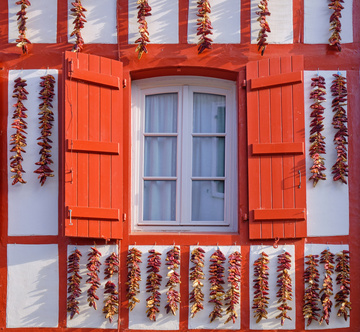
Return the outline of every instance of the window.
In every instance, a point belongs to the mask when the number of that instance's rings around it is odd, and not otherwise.
[[[146,79],[133,82],[132,92],[132,182],[133,230],[162,231],[224,231],[228,232],[237,230],[237,143],[237,125],[235,94],[235,82],[216,79],[188,77]]]

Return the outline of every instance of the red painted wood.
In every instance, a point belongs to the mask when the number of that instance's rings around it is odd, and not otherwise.
[[[269,154],[304,154],[304,143],[300,142],[292,143],[288,143],[284,142],[286,143],[267,143],[269,144],[263,143],[259,144],[259,143],[252,144],[252,154],[254,155]]]
[[[261,77],[255,79],[251,79],[250,82],[251,90],[258,89],[273,87],[281,85],[282,86],[289,84],[292,84],[299,83],[303,82],[303,73],[301,72],[290,72],[292,73],[280,74],[272,74],[271,76]],[[274,59],[270,59],[271,62],[274,62]]]
[[[115,154],[119,154],[119,143],[103,142],[93,141],[71,140],[67,140],[67,149],[73,151],[80,151],[89,152]],[[94,98],[95,100],[95,95],[92,94],[90,89],[89,97],[92,102]],[[94,101],[94,104],[90,102],[90,105],[98,106],[98,102]],[[94,132],[90,128],[89,135],[90,135]],[[99,123],[94,122],[95,127]]]
[[[68,210],[72,210],[72,226],[68,214],[65,223],[65,234],[71,236],[112,239],[122,237],[122,223],[110,221],[108,220],[119,220],[122,207],[122,197],[113,199],[114,193],[120,190],[118,186],[122,181],[122,164],[119,153],[119,147],[123,137],[116,133],[121,131],[121,113],[122,87],[120,90],[97,83],[99,77],[115,77],[119,82],[122,78],[122,66],[119,62],[105,58],[84,54],[76,54],[76,59],[72,54],[68,54],[79,69],[83,71],[88,70],[87,78],[90,79],[92,73],[97,77],[96,81],[92,83],[73,79],[67,75],[66,84],[70,87],[65,89],[68,102],[66,106],[66,139],[68,139],[68,148],[65,154],[66,158],[65,163],[68,168],[73,170],[72,178],[68,177],[65,183],[66,189],[65,204]],[[76,105],[72,101],[76,99]]]
[[[248,88],[248,113],[249,175],[249,201],[250,219],[249,230],[250,238],[266,239],[279,237],[284,238],[301,237],[306,236],[306,222],[305,213],[306,209],[305,180],[298,189],[300,178],[297,171],[304,172],[302,168],[305,162],[304,149],[303,84],[287,73],[293,71],[296,77],[302,77],[301,70],[303,61],[301,57],[294,58],[274,58],[258,61],[259,71],[258,75],[253,69],[255,65],[247,66],[248,73],[247,78],[253,81],[260,77],[265,82],[270,82],[273,75],[276,82],[286,82],[286,78],[292,80],[283,86],[279,86],[271,83],[267,89],[264,84],[258,85],[262,89],[254,89]],[[286,214],[294,209],[303,213],[300,218]],[[285,227],[286,217],[289,221],[300,220],[300,221]],[[287,196],[294,198],[291,202]],[[284,210],[283,214],[277,212]],[[285,76],[281,77],[283,71]],[[256,184],[255,189],[251,187]],[[260,222],[265,219],[269,221]]]

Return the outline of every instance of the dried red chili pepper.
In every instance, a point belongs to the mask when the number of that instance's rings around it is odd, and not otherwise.
[[[197,3],[198,12],[197,17],[198,15],[197,24],[198,25],[197,32],[197,36],[199,36],[198,47],[198,54],[200,54],[206,49],[212,49],[212,40],[209,36],[212,32],[213,27],[212,27],[209,15],[211,12],[211,8],[209,0],[198,0]]]
[[[323,251],[322,250],[320,258],[320,263],[324,264],[325,274],[322,290],[321,288],[320,292],[321,298],[320,298],[323,308],[323,313],[319,322],[321,325],[324,320],[328,326],[329,325],[330,315],[331,310],[332,306],[332,302],[330,298],[333,294],[333,281],[331,276],[334,271],[334,257],[336,256],[327,249]]]
[[[166,263],[170,271],[167,275],[169,279],[165,287],[168,287],[167,296],[167,303],[165,307],[167,313],[171,312],[175,316],[178,309],[178,305],[181,301],[180,300],[180,293],[176,290],[176,286],[180,284],[180,276],[176,270],[178,270],[180,265],[180,247],[174,246],[171,250],[167,252]]]
[[[236,305],[238,305],[240,301],[240,291],[241,269],[242,255],[236,251],[228,256],[228,260],[229,264],[228,273],[228,277],[227,279],[230,284],[230,289],[226,292],[225,299],[227,308],[226,309],[226,313],[228,317],[225,322],[225,324],[231,321],[234,323],[238,317],[236,310]]]
[[[324,127],[323,122],[324,118],[323,114],[325,109],[321,104],[326,100],[324,96],[326,93],[325,84],[325,80],[323,76],[318,76],[311,79],[312,80],[311,87],[313,88],[310,94],[310,99],[314,99],[314,103],[310,107],[312,110],[310,116],[312,120],[310,124],[311,129],[310,132],[310,139],[309,137],[310,145],[309,153],[312,160],[313,164],[310,169],[312,174],[309,180],[313,180],[313,186],[315,187],[319,180],[326,180],[326,174],[322,172],[326,170],[324,163],[324,158],[322,155],[326,153],[325,144],[325,138],[322,134]]]
[[[189,302],[192,303],[191,308],[191,317],[193,318],[200,311],[204,309],[203,303],[204,299],[204,295],[202,291],[203,283],[200,281],[205,278],[203,272],[205,252],[202,248],[198,247],[191,251],[191,256],[190,261],[194,264],[190,269],[190,281],[192,281],[192,290],[190,293],[190,297]]]
[[[127,257],[127,266],[128,270],[127,279],[126,286],[127,284],[127,297],[129,302],[127,307],[132,311],[136,305],[140,300],[136,297],[140,292],[140,288],[139,281],[141,281],[141,271],[139,265],[142,261],[141,260],[142,252],[134,247],[129,249]]]
[[[27,109],[23,104],[23,100],[27,100],[27,96],[28,92],[25,88],[27,85],[26,80],[24,80],[19,77],[15,81],[13,93],[12,97],[17,99],[17,102],[12,106],[16,108],[13,113],[12,119],[15,119],[11,125],[16,131],[15,133],[11,135],[10,144],[11,147],[10,152],[15,153],[10,158],[10,171],[15,174],[10,177],[13,179],[12,184],[13,186],[17,183],[25,184],[26,182],[23,178],[22,174],[26,173],[22,166],[23,159],[22,154],[27,152],[23,149],[27,146],[26,141],[26,136],[27,122],[24,120],[28,117],[26,113]]]
[[[28,54],[28,44],[31,44],[30,40],[26,37],[26,29],[27,31],[26,24],[26,20],[28,19],[26,16],[26,8],[32,4],[27,0],[20,0],[16,2],[16,5],[20,5],[21,7],[20,11],[18,13],[17,11],[18,19],[17,17],[19,35],[17,41],[16,39],[17,45],[15,46],[23,48],[22,49],[22,53],[24,54]]]
[[[268,319],[267,314],[268,314],[267,310],[269,302],[269,292],[268,278],[269,274],[268,272],[269,268],[268,265],[269,261],[268,256],[265,252],[262,252],[260,257],[254,262],[254,273],[255,279],[253,279],[255,292],[254,291],[254,296],[252,310],[253,308],[255,313],[254,317],[256,318],[256,323],[259,323],[263,319]]]
[[[68,274],[72,274],[68,278],[68,286],[67,293],[70,294],[67,298],[67,310],[70,314],[70,319],[72,319],[75,315],[80,313],[79,308],[79,302],[77,299],[81,293],[80,283],[82,278],[79,274],[80,268],[80,257],[82,256],[81,252],[76,248],[73,253],[68,257],[68,266],[67,270]]]
[[[340,18],[342,17],[341,12],[344,8],[342,4],[345,1],[341,0],[334,0],[336,1],[331,1],[328,8],[333,10],[332,16],[331,14],[330,19],[330,29],[328,30],[332,31],[331,37],[329,39],[329,44],[336,47],[338,51],[341,51],[341,39],[340,35],[341,29],[341,25]]]
[[[138,30],[139,28],[140,37],[134,42],[139,44],[134,52],[138,52],[138,59],[141,59],[143,53],[148,53],[148,51],[146,45],[150,42],[149,38],[148,25],[146,19],[147,16],[151,16],[151,8],[147,0],[138,0],[137,3],[138,4],[137,8],[138,10],[137,21],[139,25]]]
[[[332,75],[336,78],[332,82],[331,90],[333,98],[332,102],[332,106],[334,114],[332,124],[337,131],[334,137],[334,142],[337,153],[337,158],[335,163],[332,167],[333,181],[340,181],[345,184],[347,184],[348,171],[347,156],[347,143],[348,131],[346,123],[348,121],[345,108],[346,104],[347,96],[346,79],[340,73]]]
[[[53,177],[53,171],[49,165],[53,164],[51,157],[51,145],[52,141],[50,138],[51,134],[51,130],[53,126],[52,123],[54,120],[54,115],[50,108],[52,108],[52,102],[54,95],[54,90],[55,78],[51,75],[48,75],[41,77],[42,81],[40,83],[41,89],[39,98],[42,99],[42,103],[39,106],[40,112],[38,113],[40,116],[39,120],[41,135],[38,139],[39,140],[38,144],[41,148],[39,154],[40,154],[40,158],[39,162],[34,163],[40,166],[33,172],[39,174],[38,177],[40,181],[41,186],[43,186],[48,176],[49,177]]]
[[[344,250],[337,254],[336,260],[337,264],[335,270],[337,272],[336,281],[339,286],[340,284],[340,289],[335,295],[335,300],[336,302],[335,307],[340,307],[336,315],[340,317],[343,316],[346,322],[350,315],[351,307],[351,302],[349,301],[350,291],[350,253],[348,250]]]
[[[104,303],[103,313],[105,313],[105,319],[109,318],[110,323],[112,323],[114,315],[118,314],[118,305],[119,307],[118,298],[118,294],[117,287],[115,283],[111,281],[107,281],[105,285],[105,289],[104,294],[107,294],[106,300],[105,298]],[[110,256],[106,258],[105,263],[106,267],[104,271],[105,276],[104,279],[108,279],[119,273],[119,259],[116,253],[114,251]]]
[[[269,25],[266,19],[266,16],[270,16],[272,14],[269,12],[268,5],[268,0],[261,0],[258,6],[260,10],[255,13],[259,16],[257,20],[260,24],[260,28],[257,39],[258,51],[260,51],[262,56],[264,54],[266,47],[268,44],[266,41],[269,33],[271,32]]]
[[[213,311],[209,314],[210,322],[212,322],[217,318],[221,318],[223,309],[222,310],[224,295],[225,291],[223,286],[224,282],[224,273],[225,269],[223,265],[226,260],[226,258],[219,248],[210,256],[210,263],[211,261],[209,272],[210,276],[209,278],[211,286],[210,289],[210,298],[209,303],[214,303],[214,307]]]
[[[292,309],[287,302],[292,300],[292,280],[289,271],[291,267],[291,255],[287,252],[278,255],[278,265],[277,272],[281,272],[277,276],[277,286],[279,289],[276,295],[279,298],[277,302],[281,304],[277,309],[281,311],[281,313],[275,317],[276,319],[280,318],[282,327],[284,324],[286,319],[292,320],[293,319],[286,313]]]
[[[307,285],[304,296],[303,315],[305,319],[308,319],[307,326],[309,326],[313,320],[318,321],[320,316],[318,312],[320,309],[318,306],[318,302],[320,301],[319,292],[320,288],[319,287],[319,282],[318,261],[319,263],[318,255],[308,255],[305,257],[308,260],[304,263],[308,266],[307,267],[304,272],[304,280]]]
[[[97,307],[96,301],[100,300],[99,299],[99,298],[96,294],[97,289],[100,287],[100,279],[98,275],[100,271],[101,261],[100,263],[100,258],[102,255],[95,247],[91,247],[91,251],[88,255],[88,259],[87,268],[89,272],[86,274],[90,277],[86,280],[86,283],[91,284],[87,292],[87,301],[89,302],[89,306],[94,308],[96,311]]]
[[[70,4],[74,7],[69,10],[73,13],[70,14],[75,17],[74,22],[73,20],[74,29],[70,35],[70,37],[75,36],[76,39],[75,44],[72,49],[73,52],[81,52],[84,46],[84,41],[82,37],[81,31],[84,27],[84,23],[87,22],[85,18],[86,17],[84,13],[84,12],[88,11],[82,6],[81,0],[76,0]]]
[[[158,307],[160,306],[160,301],[161,295],[159,291],[162,279],[162,277],[159,273],[161,265],[161,253],[160,253],[153,249],[152,248],[149,252],[147,270],[148,275],[146,285],[146,292],[152,294],[146,299],[146,303],[147,311],[146,309],[147,317],[151,320],[156,321],[156,315],[159,311]]]

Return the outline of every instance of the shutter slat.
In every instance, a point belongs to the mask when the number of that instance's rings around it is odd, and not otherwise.
[[[84,207],[73,207],[69,206],[68,208],[69,212],[71,209],[71,214],[72,218],[93,219],[109,220],[118,221],[120,220],[119,215],[119,210],[117,209],[96,208]]]
[[[82,140],[67,140],[67,149],[70,150],[78,152],[82,151],[83,152],[90,152],[102,154],[111,154],[118,155],[119,153],[119,143],[107,142],[88,141]]]
[[[249,220],[249,239],[291,238],[306,236],[306,180],[299,188],[299,170],[303,175],[305,171],[303,167],[305,162],[304,137],[303,64],[303,57],[288,57],[267,59],[247,64],[247,81],[251,83],[247,85],[248,150]]]

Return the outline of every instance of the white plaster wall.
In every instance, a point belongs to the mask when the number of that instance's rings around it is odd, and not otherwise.
[[[228,316],[226,314],[225,301],[223,301],[224,305],[223,317],[217,319],[210,323],[209,314],[214,310],[214,305],[208,302],[210,299],[210,287],[211,285],[209,281],[210,273],[209,275],[210,259],[211,255],[218,249],[213,246],[199,246],[205,251],[204,266],[203,270],[204,274],[203,286],[202,291],[204,295],[204,301],[203,303],[204,309],[196,314],[194,318],[191,318],[191,302],[189,305],[189,318],[188,329],[220,329],[239,330],[241,325],[240,304],[236,306],[236,310],[238,317],[235,323],[229,322],[224,324]],[[226,293],[230,286],[227,281],[229,264],[228,263],[228,256],[236,251],[241,252],[240,246],[218,246],[227,259],[224,265],[225,270],[224,277],[225,284],[223,286]],[[191,258],[191,253],[197,246],[190,246],[190,260]],[[190,280],[190,286],[189,293],[192,291],[191,282]],[[193,266],[191,262],[189,262],[189,268]],[[241,296],[240,298],[240,302],[241,304]]]
[[[167,314],[165,309],[166,301],[166,293],[167,289],[165,286],[168,280],[167,274],[169,268],[165,265],[166,261],[166,253],[174,247],[172,246],[136,246],[136,248],[142,252],[142,261],[139,265],[141,272],[141,281],[139,282],[140,288],[140,292],[137,297],[140,301],[131,312],[129,310],[129,329],[152,330],[179,330],[179,310],[176,316],[172,315],[171,313]],[[159,292],[161,293],[160,307],[158,307],[160,311],[156,317],[156,321],[150,321],[146,313],[146,299],[151,295],[145,291],[147,278],[147,261],[149,253],[147,252],[152,249],[154,249],[161,253],[161,265],[159,274],[163,276]],[[180,269],[176,272],[180,273]],[[184,297],[184,294],[180,295]]]
[[[148,2],[151,8],[151,16],[147,16],[146,20],[148,24],[149,38],[151,44],[176,44],[179,42],[178,31],[179,19],[178,0],[172,0],[171,2],[164,0],[149,0]],[[139,35],[137,19],[138,11],[137,7],[138,5],[136,0],[129,0],[128,4],[129,12],[128,21],[129,27],[129,32],[128,39],[129,43],[135,43],[135,40],[139,38]]]
[[[94,328],[113,329],[117,329],[118,316],[115,315],[112,323],[109,322],[109,319],[105,319],[105,314],[102,312],[104,300],[106,297],[106,293],[104,296],[104,286],[108,280],[112,281],[118,286],[118,274],[111,279],[104,279],[104,269],[106,268],[105,261],[108,256],[113,252],[117,253],[119,248],[115,245],[97,245],[96,249],[100,251],[102,255],[100,259],[101,264],[99,277],[100,279],[101,285],[96,292],[97,296],[99,297],[99,301],[97,301],[97,311],[93,307],[89,307],[87,300],[87,291],[90,286],[90,284],[85,283],[89,276],[87,276],[88,271],[86,265],[88,262],[88,255],[91,249],[91,246],[80,245],[76,247],[82,254],[80,262],[80,276],[82,277],[81,284],[81,289],[82,293],[78,299],[79,303],[79,308],[80,314],[76,314],[71,320],[68,312],[67,321],[67,327],[78,328]],[[69,255],[73,253],[75,247],[69,245],[67,254]]]
[[[267,41],[270,44],[293,44],[293,10],[292,1],[286,0],[272,0],[268,2],[268,8],[271,14],[271,15],[266,17],[269,24],[271,32],[266,34],[268,34]],[[259,16],[255,13],[259,10],[258,5],[260,0],[251,0],[251,44],[257,44],[258,33],[260,29],[260,25],[257,20]]]
[[[13,70],[9,71],[8,90],[8,164],[7,168],[8,172],[8,235],[12,236],[21,235],[57,235],[58,231],[58,192],[59,188],[58,155],[58,74],[57,70],[48,70]],[[51,165],[54,172],[54,177],[48,178],[43,186],[40,185],[37,174],[33,173],[39,166],[34,163],[39,161],[39,155],[40,147],[37,143],[37,139],[41,134],[39,127],[38,113],[39,111],[38,105],[42,102],[39,98],[41,76],[48,74],[54,75],[56,80],[53,104],[54,119],[51,139],[53,140],[52,147],[52,159],[55,163]],[[12,185],[9,157],[14,154],[10,152],[10,144],[11,135],[15,133],[15,129],[11,128],[12,118],[14,109],[13,105],[17,100],[13,98],[14,80],[19,77],[27,80],[28,99],[24,101],[28,117],[26,120],[28,126],[26,138],[27,145],[23,154],[23,167],[26,172],[23,177],[27,183]]]
[[[277,249],[272,246],[264,246],[250,246],[250,257],[249,261],[250,265],[250,272],[249,276],[250,283],[249,287],[250,297],[250,306],[249,310],[250,316],[250,329],[255,330],[295,330],[296,323],[295,286],[295,246],[291,245],[279,245]],[[263,251],[269,256],[268,270],[269,274],[268,284],[269,288],[269,302],[267,310],[268,312],[268,319],[263,319],[257,324],[254,315],[254,309],[252,309],[255,288],[253,288],[254,284],[254,263],[260,256]],[[292,320],[286,319],[283,326],[281,326],[281,320],[274,318],[281,313],[277,308],[280,305],[277,302],[279,298],[275,296],[278,290],[277,283],[277,276],[278,258],[277,256],[284,253],[284,251],[288,252],[292,257],[291,266],[289,273],[292,280],[292,301],[288,301],[288,305],[293,308],[292,310],[287,312],[288,316],[292,318]]]
[[[326,171],[325,172],[327,179],[319,181],[315,187],[313,187],[313,182],[308,180],[311,175],[310,168],[313,164],[308,152],[310,147],[309,137],[310,135],[310,124],[311,120],[310,115],[311,111],[310,106],[313,102],[309,97],[311,90],[311,78],[317,76],[317,71],[304,71],[305,127],[306,174],[307,182],[307,228],[308,236],[324,236],[349,235],[349,199],[348,186],[338,181],[333,181],[333,177],[331,173],[331,169],[336,160],[337,155],[333,141],[333,138],[336,131],[332,125],[333,112],[331,107],[332,99],[330,88],[334,78],[332,75],[337,73],[337,69],[333,71],[319,71],[319,75],[324,77],[326,82],[326,101],[321,104],[325,107],[324,115],[325,119],[323,120],[324,128],[323,134],[325,138],[326,147],[325,162]],[[349,160],[349,171],[352,172],[351,167],[351,160]],[[342,75],[346,77],[346,72],[342,71]],[[350,139],[355,138],[351,135]]]
[[[328,40],[331,35],[331,31],[329,31],[330,26],[329,19],[334,10],[328,9],[329,0],[304,0],[304,43],[313,44],[328,44]],[[353,0],[344,0],[343,4],[344,8],[341,12],[342,18],[340,19],[342,30],[340,34],[341,38],[341,43],[353,43],[352,12]]]
[[[7,295],[6,324],[8,328],[37,327],[58,327],[59,298],[59,285],[58,248],[56,244],[42,245],[27,245],[9,244],[7,248],[8,268]]]
[[[240,43],[240,17],[241,1],[237,0],[210,0],[211,8],[211,12],[209,15],[213,28],[212,30],[213,34],[208,36],[217,44],[225,43],[234,43],[232,44]],[[193,43],[197,44],[199,40],[199,36],[197,36],[197,15],[198,11],[197,4],[197,0],[189,0],[189,7],[188,30],[188,43]]]
[[[336,284],[336,277],[337,273],[335,271],[332,276],[333,282],[333,294],[330,298],[333,304],[332,310],[330,316],[329,325],[327,325],[325,321],[320,325],[318,321],[313,321],[307,328],[307,319],[305,325],[305,330],[318,330],[335,329],[335,328],[342,329],[350,327],[350,317],[346,322],[343,317],[338,317],[337,314],[338,308],[334,308],[336,303],[334,297],[336,293],[340,290],[339,285]],[[349,250],[349,245],[339,245],[317,244],[305,244],[304,257],[311,254],[314,255],[319,255],[319,260],[322,251],[326,249],[330,250],[334,254],[336,259],[336,254],[343,250]],[[320,276],[319,283],[321,289],[322,287],[323,279],[325,276],[325,270],[323,264],[319,263],[318,269]],[[306,258],[304,258],[304,264],[305,268],[308,266],[305,264]],[[319,311],[320,317],[321,317],[323,311]],[[321,303],[319,303],[319,308],[322,308]],[[336,267],[336,260],[334,266]],[[351,287],[355,287],[352,284]],[[351,312],[354,313],[354,310]],[[305,284],[304,287],[305,290]]]
[[[57,0],[34,0],[26,10],[28,19],[26,23],[27,30],[26,35],[29,40],[33,43],[56,43],[57,25]],[[14,43],[19,35],[16,13],[20,10],[21,6],[15,4],[16,1],[8,0],[9,30],[9,43]]]
[[[84,12],[87,22],[84,23],[84,27],[81,32],[85,45],[97,43],[102,44],[117,44],[117,29],[116,0],[86,0],[82,2],[83,7],[88,11]],[[74,29],[73,21],[75,17],[71,15],[70,9],[74,7],[70,4],[74,0],[68,0],[68,41],[71,43],[75,43],[76,37],[70,37],[70,35]]]

